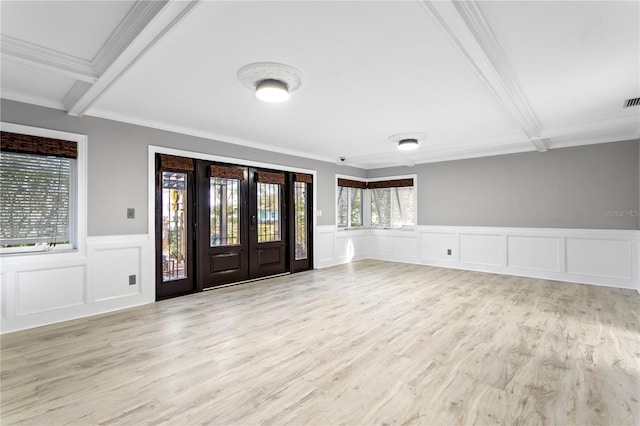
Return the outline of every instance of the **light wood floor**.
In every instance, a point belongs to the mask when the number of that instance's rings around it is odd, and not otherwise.
[[[243,424],[526,424],[631,425],[640,423],[640,296],[634,291],[376,261],[363,262],[292,275],[170,300],[123,311],[2,336],[1,425],[26,424]]]

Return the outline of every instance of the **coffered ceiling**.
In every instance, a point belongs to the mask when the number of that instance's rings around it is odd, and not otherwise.
[[[96,116],[333,162],[345,156],[345,163],[366,169],[528,151],[638,138],[640,130],[640,108],[623,108],[624,99],[640,97],[640,2],[458,1],[280,1],[165,1],[147,2],[125,1],[1,1],[1,97],[65,110],[68,114]],[[302,85],[285,104],[261,103],[237,78],[237,71],[247,64],[264,61],[284,63],[302,71]],[[429,134],[416,152],[399,152],[388,137],[405,131]]]

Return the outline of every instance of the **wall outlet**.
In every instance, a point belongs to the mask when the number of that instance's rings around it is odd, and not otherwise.
[[[136,275],[129,275],[129,285],[135,285],[136,283]]]
[[[130,219],[134,219],[135,217],[135,208],[127,208],[127,218]]]
[[[452,250],[451,249],[447,249],[447,255],[452,255]]]

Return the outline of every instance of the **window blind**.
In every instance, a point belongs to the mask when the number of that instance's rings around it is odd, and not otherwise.
[[[256,174],[256,182],[274,184],[285,185],[285,177],[284,173],[278,173],[258,171]]]
[[[392,188],[411,187],[414,185],[413,178],[408,178],[404,179],[400,179],[380,181],[368,182],[368,188],[372,189],[383,188]]]
[[[48,156],[0,151],[0,245],[9,246],[32,245],[38,243],[47,243],[52,244],[69,242],[70,208],[70,187],[73,159],[56,156]]]
[[[358,188],[365,189],[367,188],[367,184],[366,182],[347,179],[342,178],[338,178],[338,186],[343,187]]]

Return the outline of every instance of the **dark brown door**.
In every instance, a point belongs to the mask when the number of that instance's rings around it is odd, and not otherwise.
[[[189,293],[195,291],[194,262],[194,208],[195,196],[194,169],[193,160],[186,158],[158,154],[156,158],[156,288],[156,299],[161,299]]]
[[[290,272],[295,272],[312,269],[313,265],[312,263],[313,255],[312,249],[313,245],[313,176],[309,174],[295,173],[290,173],[289,180],[289,219],[288,224],[289,228],[290,266]]]
[[[251,279],[283,273],[288,270],[287,248],[288,230],[286,225],[287,221],[287,215],[285,199],[287,192],[286,178],[285,173],[258,169],[249,169],[249,275]]]
[[[217,164],[204,161],[197,161],[198,207],[198,286],[199,290],[249,279],[248,255],[248,243],[250,236],[248,230],[249,215],[248,206],[248,170],[244,167]]]

